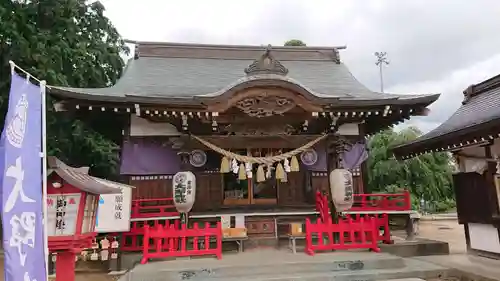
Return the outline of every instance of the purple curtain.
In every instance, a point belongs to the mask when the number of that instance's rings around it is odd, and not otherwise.
[[[342,154],[342,164],[345,169],[352,169],[360,166],[368,157],[368,152],[367,152],[365,144],[361,143],[356,143],[347,150]]]
[[[163,145],[161,142],[145,139],[135,139],[124,142],[122,150],[120,173],[124,175],[155,175],[174,174],[180,171],[180,158],[177,154],[177,152],[172,149],[170,144]]]
[[[169,144],[164,145],[160,142],[149,139],[132,139],[124,142],[122,150],[120,174],[125,175],[147,175],[174,174],[180,171],[180,158],[177,154],[177,151],[173,150]],[[326,150],[324,145],[318,145],[314,147],[318,155],[318,160],[314,165],[308,166],[302,164],[302,169],[317,172],[327,172],[327,163]],[[218,170],[220,167],[221,155],[213,151],[209,150],[205,151],[207,155],[207,162],[203,167],[197,168],[192,167],[194,171],[211,170]],[[299,159],[300,162],[300,155],[298,155]]]
[[[318,158],[317,162],[313,165],[309,166],[304,165],[301,161],[300,163],[301,163],[302,168],[314,172],[327,172],[327,163],[326,146],[324,145],[317,145],[312,148],[316,151],[317,155],[318,153]],[[300,160],[300,154],[297,156],[300,162]]]

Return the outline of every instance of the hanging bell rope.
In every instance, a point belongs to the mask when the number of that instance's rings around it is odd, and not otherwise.
[[[291,151],[278,155],[267,157],[255,157],[247,156],[236,154],[221,148],[197,136],[191,135],[192,137],[204,145],[216,152],[230,159],[234,159],[238,161],[238,162],[264,164],[271,164],[277,162],[283,161],[288,158],[292,157],[301,153],[305,151],[327,137],[329,135],[324,134],[300,147]]]

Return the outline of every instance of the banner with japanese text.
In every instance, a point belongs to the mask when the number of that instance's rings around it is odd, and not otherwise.
[[[41,156],[42,146],[41,142],[42,134],[41,112],[42,108],[42,90],[39,86],[32,84],[26,79],[13,72],[12,77],[7,116],[6,115],[2,137],[2,153],[0,161],[2,170],[1,180],[2,184],[2,204],[3,242],[5,270],[5,281],[46,281],[43,224],[42,167]]]

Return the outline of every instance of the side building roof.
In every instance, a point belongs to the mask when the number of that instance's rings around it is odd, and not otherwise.
[[[130,60],[122,77],[116,84],[110,87],[88,89],[51,86],[51,93],[64,98],[69,98],[110,102],[118,102],[187,104],[200,103],[204,99],[219,96],[243,84],[257,83],[272,86],[279,83],[297,87],[311,94],[314,98],[326,103],[333,102],[349,106],[387,104],[401,104],[406,105],[417,104],[425,106],[435,101],[439,95],[398,95],[373,92],[360,83],[340,60],[339,50],[346,47],[290,47],[211,45],[145,42],[137,42],[136,57]],[[271,60],[273,67],[255,70],[266,58]]]
[[[462,147],[489,141],[499,136],[500,130],[500,75],[499,75],[475,85],[470,86],[463,92],[464,96],[464,100],[458,110],[452,114],[450,118],[433,130],[415,140],[393,148],[393,152],[397,158],[406,159],[425,153],[435,151],[445,151],[458,149]]]

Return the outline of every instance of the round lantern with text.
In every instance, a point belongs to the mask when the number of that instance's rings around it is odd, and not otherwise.
[[[178,212],[183,213],[187,213],[191,210],[195,200],[196,188],[196,181],[195,176],[192,172],[186,171],[188,172],[179,172],[174,175],[172,183],[173,187],[172,192],[173,190],[174,203],[176,208]]]
[[[353,204],[353,182],[352,173],[345,169],[334,169],[330,174],[330,187],[332,199],[337,211],[345,211],[351,208]]]

